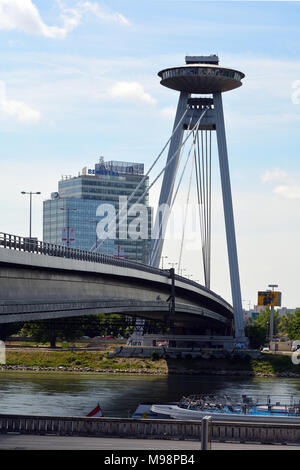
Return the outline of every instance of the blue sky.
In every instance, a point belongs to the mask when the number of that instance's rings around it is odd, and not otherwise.
[[[223,99],[227,133],[243,300],[255,304],[258,290],[266,288],[269,283],[278,283],[283,293],[283,304],[290,308],[300,306],[299,275],[297,268],[300,264],[299,243],[300,158],[300,53],[299,2],[185,1],[138,1],[134,0],[102,2],[98,0],[0,0],[0,104],[1,162],[0,189],[2,202],[0,210],[2,231],[28,235],[28,201],[19,191],[42,191],[34,200],[34,233],[42,238],[42,200],[55,190],[61,175],[75,175],[85,166],[92,167],[101,154],[107,159],[144,162],[147,169],[170,136],[178,94],[161,86],[157,74],[162,68],[183,63],[186,54],[218,54],[222,65],[240,69],[246,74],[242,88],[225,94]],[[213,165],[213,208],[212,289],[231,301],[217,159],[216,153]],[[200,246],[185,251],[183,267],[196,278],[203,282]],[[164,254],[176,262],[178,255],[178,243],[165,244]],[[155,204],[159,188],[154,188],[151,201]]]

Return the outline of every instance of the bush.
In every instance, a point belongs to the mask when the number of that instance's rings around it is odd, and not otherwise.
[[[159,355],[156,351],[152,351],[151,355],[151,359],[152,361],[156,361],[160,359]]]

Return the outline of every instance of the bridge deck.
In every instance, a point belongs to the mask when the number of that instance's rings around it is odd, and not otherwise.
[[[169,310],[169,302],[172,281],[169,270],[163,270],[139,263],[95,253],[34,241],[29,242],[24,238],[0,233],[0,322],[8,322],[82,315],[94,313],[115,313],[130,314],[144,318],[161,319]],[[197,322],[203,328],[221,328],[224,334],[224,328],[231,328],[233,313],[232,307],[223,299],[212,291],[195,282],[180,276],[175,275],[175,310],[176,320],[193,328]]]

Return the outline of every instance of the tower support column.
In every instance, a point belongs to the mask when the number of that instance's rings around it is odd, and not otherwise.
[[[228,257],[230,274],[232,297],[234,313],[235,327],[235,337],[243,339],[245,337],[240,282],[235,231],[233,209],[232,200],[230,178],[228,159],[223,109],[221,92],[213,94],[214,107],[215,113],[216,127],[219,161],[224,211]]]

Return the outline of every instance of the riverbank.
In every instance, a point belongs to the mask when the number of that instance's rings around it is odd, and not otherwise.
[[[300,365],[293,364],[290,356],[275,354],[266,354],[258,359],[254,359],[247,355],[237,355],[224,359],[217,359],[212,357],[208,359],[168,359],[122,358],[114,356],[110,353],[95,351],[74,351],[6,350],[6,364],[0,366],[0,370],[27,370],[31,371],[80,372],[144,374],[164,375],[162,374],[195,375],[236,376],[247,377],[300,377]]]

